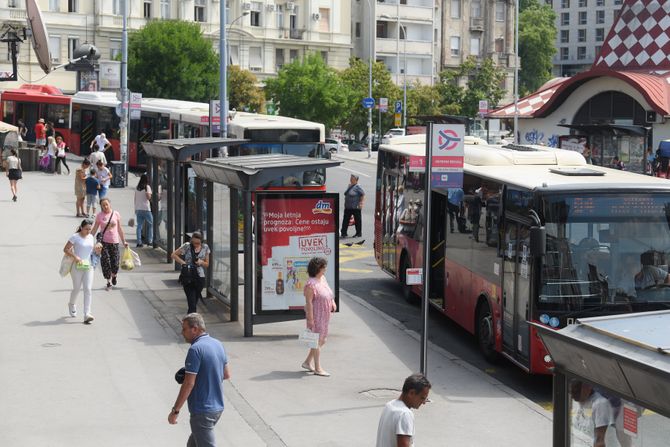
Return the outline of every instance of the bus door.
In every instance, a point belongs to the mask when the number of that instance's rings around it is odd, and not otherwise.
[[[431,248],[430,264],[429,268],[430,272],[430,285],[429,298],[439,309],[444,309],[445,282],[444,284],[445,272],[446,238],[447,228],[449,222],[448,215],[447,196],[446,191],[432,191],[431,204],[431,234],[430,238]]]
[[[41,117],[39,111],[39,105],[35,103],[29,103],[16,101],[16,111],[15,118],[18,122],[19,117],[23,119],[27,129],[26,141],[35,141],[35,135],[34,126]],[[16,122],[12,123],[16,125]]]
[[[90,147],[97,134],[97,110],[82,109],[81,112],[80,135],[80,156],[86,156],[92,152]]]
[[[138,151],[135,166],[146,165],[146,154],[143,148],[143,143],[148,142],[153,142],[156,138],[156,133],[158,130],[158,119],[155,117],[142,115],[140,119],[138,142]]]
[[[505,225],[505,235],[502,248],[503,257],[503,352],[523,366],[529,367],[529,352],[530,332],[528,323],[531,288],[531,263],[529,238],[530,230],[529,225],[506,218]]]
[[[381,210],[382,214],[381,218],[382,226],[382,268],[391,273],[396,273],[396,244],[395,223],[395,197],[397,185],[397,176],[387,172],[384,176],[381,190],[383,205]]]

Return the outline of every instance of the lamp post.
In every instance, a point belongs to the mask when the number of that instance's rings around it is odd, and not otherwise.
[[[230,58],[230,41],[227,34],[230,29],[231,29],[233,25],[244,17],[249,15],[251,13],[248,11],[244,11],[241,15],[234,19],[227,28],[224,28],[224,32],[226,33],[226,43],[227,47],[226,50],[227,54],[226,63],[226,71],[227,73],[228,62]],[[226,102],[228,98],[226,94]]]
[[[220,56],[219,79],[220,83],[219,88],[219,92],[220,114],[219,112],[220,124],[219,135],[223,138],[227,137],[227,117],[228,111],[227,100],[228,96],[227,91],[227,59],[226,26],[226,18],[227,14],[226,7],[226,2],[221,1],[219,4],[220,9],[219,50]]]
[[[374,55],[374,36],[376,32],[374,25],[374,15],[371,2],[370,0],[367,0],[370,17],[370,37],[369,60],[369,82],[368,97],[372,98],[372,74]],[[368,158],[371,158],[372,146],[372,108],[368,108]]]

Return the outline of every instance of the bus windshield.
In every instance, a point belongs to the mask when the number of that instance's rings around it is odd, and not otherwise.
[[[595,193],[588,195],[552,195],[543,198],[542,205],[547,233],[547,250],[541,271],[541,286],[537,305],[539,311],[548,310],[574,312],[577,317],[584,311],[590,310],[597,313],[641,311],[670,308],[670,276],[668,272],[668,256],[670,252],[670,193],[619,194]]]

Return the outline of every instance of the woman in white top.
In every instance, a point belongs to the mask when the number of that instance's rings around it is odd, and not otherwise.
[[[9,180],[10,184],[10,188],[13,196],[12,200],[15,202],[17,201],[17,184],[18,180],[22,178],[22,173],[21,162],[17,155],[17,149],[11,149],[10,151],[11,155],[6,160],[7,176]]]
[[[103,199],[107,194],[109,187],[111,183],[112,175],[110,170],[105,166],[101,160],[97,160],[96,167],[97,177],[100,182],[99,199]]]
[[[134,203],[137,225],[137,247],[143,247],[142,233],[144,224],[147,223],[147,238],[146,242],[148,246],[153,246],[153,215],[151,211],[150,203],[152,195],[152,190],[148,183],[148,178],[146,174],[142,174],[135,191],[134,199]]]
[[[59,170],[59,164],[63,164],[67,170],[68,175],[70,174],[70,170],[67,164],[66,159],[66,150],[65,152],[66,145],[61,136],[56,136],[56,142],[55,140],[56,148],[56,165],[55,169],[57,173]]]
[[[88,219],[84,219],[81,223],[76,233],[71,236],[65,246],[62,252],[74,259],[74,263],[70,272],[72,279],[73,287],[68,305],[70,317],[76,317],[77,313],[76,303],[79,292],[83,287],[84,297],[84,323],[89,324],[95,319],[91,314],[92,294],[92,287],[94,275],[94,271],[91,265],[91,255],[95,246],[95,239],[91,233],[93,222]]]

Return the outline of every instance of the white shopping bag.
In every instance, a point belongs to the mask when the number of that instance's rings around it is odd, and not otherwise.
[[[308,329],[304,329],[299,335],[299,341],[307,345],[308,348],[312,349],[316,349],[318,346],[319,337],[319,333],[313,332]]]

